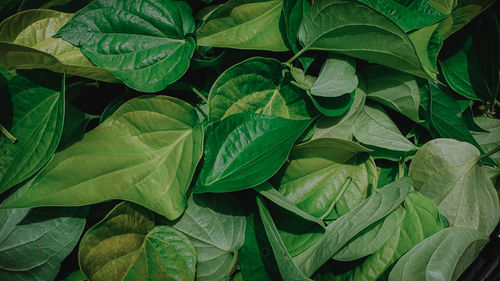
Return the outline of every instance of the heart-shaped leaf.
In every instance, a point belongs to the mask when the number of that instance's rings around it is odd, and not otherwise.
[[[356,61],[352,58],[332,53],[331,52],[322,67],[318,77],[310,89],[311,95],[323,97],[338,97],[351,92],[358,86],[358,78],[356,75]]]

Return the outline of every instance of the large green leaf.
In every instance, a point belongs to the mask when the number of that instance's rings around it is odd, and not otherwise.
[[[481,250],[488,243],[488,237],[483,234],[469,228],[455,227],[451,227],[441,231],[424,240],[413,248],[399,260],[392,270],[389,276],[389,281],[418,280],[429,281],[433,280],[446,281],[452,281],[457,280],[460,276],[476,258]]]
[[[169,0],[160,1],[144,0],[96,0],[76,13],[70,21],[57,32],[56,37],[60,37],[74,45],[80,47],[82,52],[96,65],[107,69],[123,82],[130,87],[143,92],[158,92],[177,80],[186,72],[196,44],[190,34],[194,31],[195,25],[189,5],[185,2]]]
[[[79,240],[85,225],[85,216],[88,208],[38,208],[36,209],[0,209],[0,279],[7,281],[28,281],[53,280],[59,271],[60,264],[73,250]],[[20,197],[25,189],[21,189],[4,200],[0,206],[4,206]]]
[[[127,101],[109,118],[85,136],[81,141],[58,153],[34,180],[29,189],[20,200],[11,205],[16,207],[37,206],[59,206],[86,205],[114,199],[123,199],[140,204],[170,219],[174,219],[181,215],[186,205],[186,193],[198,162],[202,155],[203,129],[193,108],[184,102],[173,98],[162,96],[145,96]]]
[[[96,67],[80,52],[80,50],[64,40],[52,37],[61,27],[71,19],[72,14],[63,13],[49,10],[29,10],[12,16],[3,21],[0,25],[0,65],[9,69],[23,69],[44,68],[52,71],[85,77],[87,78],[109,82],[115,82],[118,80],[110,73],[104,69]]]
[[[497,147],[500,143],[500,120],[498,119],[486,117],[477,117],[473,119],[480,127],[489,131],[488,133],[478,132],[473,134],[474,139],[477,141],[484,151],[491,151]],[[495,153],[497,154],[491,155],[491,158],[500,166],[500,153]]]
[[[18,139],[18,143],[13,143],[5,136],[0,136],[0,151],[1,155],[0,162],[0,193],[30,177],[46,164],[56,150],[60,140],[63,129],[65,85],[60,77],[49,72],[27,72],[25,76],[17,75],[10,79],[6,88],[2,94],[7,100],[2,97],[0,123],[9,128],[11,133]]]
[[[318,77],[315,81],[310,90],[311,95],[325,97],[338,97],[345,94],[350,93],[358,86],[358,79],[356,75],[356,61],[351,58],[342,56],[331,52],[321,69]]]
[[[171,225],[185,234],[193,241],[198,255],[196,280],[226,280],[231,276],[235,269],[237,262],[238,254],[238,250],[242,247],[245,240],[245,219],[243,211],[235,198],[227,194],[194,194],[189,200],[187,209],[181,218]]]
[[[327,50],[340,53],[383,65],[426,78],[428,77],[423,67],[413,44],[404,31],[389,19],[372,8],[362,3],[352,0],[318,0],[304,16],[299,33],[299,39],[305,50],[313,49],[320,50]],[[431,64],[426,67],[432,69]]]
[[[285,44],[282,32],[280,29],[280,18],[283,5],[282,0],[230,0],[220,6],[210,14],[204,23],[196,32],[197,43],[201,46],[221,47],[241,49],[251,49],[275,51],[284,51],[289,50]]]
[[[420,122],[419,114],[420,96],[420,91],[417,83],[414,77],[405,73],[378,66],[374,66],[364,70],[362,74],[367,84],[367,98],[378,102],[406,116],[416,122]]]
[[[296,146],[292,151],[285,169],[279,183],[279,192],[298,207],[304,211],[322,220],[327,219],[334,213],[343,214],[356,206],[364,200],[376,186],[377,179],[374,161],[366,155],[369,150],[358,144],[349,141],[338,139],[325,138],[315,140]],[[344,198],[344,208],[337,209],[337,203]]]
[[[82,272],[91,280],[111,280],[115,281],[128,280],[173,280],[191,281],[195,279],[196,250],[192,242],[183,234],[171,227],[165,226],[154,226],[154,214],[141,206],[126,202],[122,202],[110,211],[106,217],[87,231],[80,244],[78,255]]]
[[[210,90],[209,101],[209,119],[214,120],[223,119],[228,116],[236,113],[245,112],[251,112],[281,117],[291,119],[310,119],[312,114],[310,103],[305,92],[301,89],[292,85],[290,73],[285,72],[280,62],[274,59],[257,57],[251,58],[228,69],[218,78]]]
[[[310,123],[310,120],[292,120],[283,118],[252,113],[238,113],[229,116],[222,120],[211,123],[206,130],[206,140],[203,161],[203,165],[193,190],[194,193],[213,192],[226,192],[246,189],[259,185],[276,173],[285,161],[295,140],[303,133]]]
[[[480,154],[477,148],[470,144],[450,139],[435,139],[422,146],[411,163],[409,174],[414,180],[416,189],[436,202],[440,211],[449,221],[451,226],[465,226],[479,231],[486,234],[490,234],[498,223],[500,216],[500,208],[498,195],[492,184],[484,167],[478,162]]]

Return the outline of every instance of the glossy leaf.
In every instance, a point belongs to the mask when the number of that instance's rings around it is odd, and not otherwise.
[[[474,260],[488,241],[488,237],[483,234],[469,228],[457,227],[452,227],[443,230],[426,239],[417,245],[401,258],[392,270],[389,276],[389,281],[412,280],[423,280],[427,281],[434,280],[457,280],[460,276]]]
[[[283,5],[282,0],[230,0],[222,5],[212,12],[205,22],[196,32],[197,44],[201,46],[220,47],[228,48],[279,51],[286,51],[288,49],[284,41],[283,35],[280,29],[280,18]]]
[[[480,127],[489,131],[490,132],[484,133],[479,132],[477,133],[473,133],[473,138],[477,141],[484,151],[491,151],[497,147],[500,143],[500,120],[492,118],[486,117],[477,117],[473,119]],[[500,165],[500,153],[492,154],[491,157],[496,163]]]
[[[203,140],[203,129],[193,108],[184,102],[173,98],[162,96],[144,96],[129,101],[123,105],[108,119],[89,133],[79,142],[56,154],[52,160],[34,180],[32,185],[22,198],[11,205],[16,207],[37,206],[66,206],[91,204],[114,199],[123,199],[138,203],[170,219],[174,219],[181,215],[186,205],[186,193],[198,162],[201,157]],[[71,177],[64,176],[68,174],[74,175]]]
[[[115,82],[118,80],[110,73],[104,69],[96,67],[84,56],[80,50],[64,40],[52,37],[61,27],[71,19],[72,14],[63,13],[49,10],[31,10],[22,12],[5,19],[0,25],[0,65],[9,69],[23,69],[44,68],[56,72],[64,73],[107,82]]]
[[[225,194],[196,194],[189,198],[188,207],[182,217],[177,221],[172,224],[173,227],[187,235],[193,242],[198,255],[196,280],[224,280],[230,277],[234,271],[237,261],[238,251],[243,245],[245,238],[245,219],[242,208],[232,196]]]
[[[0,151],[2,155],[0,159],[0,193],[25,180],[33,175],[46,164],[56,150],[63,130],[65,85],[61,78],[48,72],[29,72],[25,76],[16,75],[7,82],[7,88],[4,93],[7,101],[1,103],[0,107],[5,114],[0,122],[9,128],[11,134],[18,139],[18,143],[12,143],[5,135],[0,135]],[[10,129],[7,125],[12,121]],[[7,122],[3,120],[13,118]]]
[[[154,226],[154,214],[146,209],[133,203],[123,202],[112,209],[104,219],[89,229],[81,241],[78,253],[81,270],[90,280],[165,280],[169,279],[182,280],[195,280],[196,250],[192,242],[183,234],[171,227],[165,226]]]
[[[345,94],[350,93],[358,86],[358,79],[356,75],[356,63],[354,59],[336,54],[330,53],[322,67],[318,77],[310,89],[311,95],[325,97],[338,97]]]
[[[291,120],[278,117],[248,113],[238,113],[230,116],[220,121],[216,121],[208,126],[206,132],[206,142],[203,160],[203,165],[193,190],[194,193],[213,192],[226,192],[246,189],[259,185],[276,173],[285,161],[295,140],[305,131],[309,124],[310,120]]]
[[[432,199],[438,206],[440,211],[449,221],[451,226],[462,226],[471,228],[486,234],[490,234],[498,223],[500,216],[500,208],[498,195],[489,178],[484,167],[478,163],[480,154],[477,148],[470,144],[450,139],[435,139],[422,146],[411,163],[409,174],[414,179],[415,187],[418,191]]]
[[[251,58],[228,69],[218,78],[210,90],[209,101],[209,118],[212,120],[219,120],[236,113],[245,112],[251,112],[281,117],[291,119],[310,119],[313,113],[308,98],[303,90],[291,84],[291,77],[290,73],[285,72],[280,62],[274,59],[256,57],[258,58]]]
[[[144,92],[158,92],[177,80],[186,72],[196,44],[193,38],[189,34],[193,33],[195,26],[190,7],[186,2],[167,0],[161,2],[146,0],[96,0],[76,13],[73,17],[55,36],[63,39],[78,47],[96,65],[107,69],[128,86],[134,89]]]

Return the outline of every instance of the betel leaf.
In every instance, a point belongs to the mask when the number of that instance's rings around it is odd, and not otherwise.
[[[188,236],[194,244],[198,254],[196,273],[196,280],[227,280],[233,273],[237,264],[238,254],[238,250],[242,247],[245,240],[245,218],[241,207],[236,199],[230,195],[226,194],[195,194],[190,197],[186,211],[180,219],[170,224],[175,228]]]
[[[325,97],[338,97],[345,94],[350,93],[358,86],[358,79],[356,75],[356,61],[352,58],[347,57],[333,53],[330,53],[327,59],[321,69],[318,77],[310,89],[311,95]]]
[[[378,102],[406,116],[416,122],[420,122],[419,114],[420,96],[420,91],[417,83],[414,77],[405,73],[379,66],[373,66],[364,70],[362,74],[367,86],[366,92],[367,98]]]
[[[479,162],[480,151],[471,144],[450,139],[435,139],[422,146],[411,163],[409,174],[414,179],[415,187],[418,191],[432,199],[438,206],[440,211],[449,221],[451,226],[462,226],[471,228],[486,234],[490,234],[498,223],[500,216],[500,208],[498,195],[484,168]]]
[[[277,59],[255,57],[249,59],[230,68],[223,73],[215,82],[210,90],[209,101],[209,116],[210,120],[219,120],[236,113],[245,112],[251,112],[281,117],[291,119],[310,119],[313,113],[308,98],[303,90],[294,86],[290,83],[292,79],[290,73],[284,70],[281,64]]]
[[[122,105],[113,115],[96,128],[85,135],[83,139],[55,155],[48,165],[37,175],[29,189],[20,200],[11,205],[16,207],[37,206],[61,206],[86,205],[114,199],[123,199],[140,204],[170,219],[175,219],[181,215],[186,205],[186,193],[198,162],[202,155],[203,141],[203,127],[198,122],[195,110],[185,102],[167,96],[144,96],[130,100]]]
[[[2,94],[8,99],[0,105],[2,115],[0,115],[0,124],[7,126],[13,136],[17,138],[18,142],[13,144],[6,136],[0,136],[0,151],[1,155],[0,162],[0,193],[30,177],[46,164],[56,150],[60,140],[63,129],[65,84],[62,78],[47,71],[30,72],[23,75],[16,75],[7,82],[7,87]]]
[[[356,206],[367,197],[376,186],[377,178],[374,161],[366,155],[369,150],[356,143],[339,139],[321,138],[294,147],[290,155],[289,160],[283,172],[283,176],[279,178],[278,190],[287,199],[306,212],[321,220],[327,219],[334,213],[345,213]],[[344,208],[337,209],[337,203],[344,198]]]
[[[75,14],[68,23],[59,30],[55,36],[63,39],[78,47],[96,65],[107,69],[128,86],[134,89],[144,92],[158,92],[177,80],[186,72],[196,44],[190,34],[194,32],[195,25],[190,6],[186,2],[169,0],[160,1],[142,0],[95,0]]]
[[[366,200],[350,211],[329,225],[323,235],[311,246],[292,259],[306,276],[310,276],[353,238],[367,227],[386,216],[403,202],[412,188],[412,183],[410,178],[403,178],[377,190]]]
[[[355,138],[364,144],[401,152],[409,152],[418,148],[403,136],[396,125],[382,108],[377,106],[364,105],[363,109],[359,114],[353,126],[353,133]]]
[[[475,117],[474,120],[480,127],[489,131],[489,132],[485,133],[481,132],[474,132],[473,135],[474,139],[477,141],[484,151],[491,151],[497,147],[500,143],[500,120],[498,119],[486,117]],[[496,154],[490,156],[499,166],[500,164],[500,154]]]
[[[318,0],[304,16],[299,32],[299,39],[304,47],[301,51],[316,49],[317,50],[326,50],[343,54],[383,65],[426,78],[428,78],[413,44],[405,32],[388,18],[365,4],[352,0]],[[428,64],[427,68],[432,69]]]
[[[310,120],[292,120],[279,117],[249,113],[238,113],[229,116],[220,121],[216,121],[207,126],[205,146],[203,160],[203,164],[196,183],[192,191],[196,193],[211,192],[226,192],[246,189],[259,185],[276,173],[285,161],[295,140],[303,133],[310,123]]]
[[[0,25],[0,65],[9,69],[23,69],[44,68],[56,72],[65,73],[108,82],[116,82],[117,80],[113,75],[106,70],[95,66],[80,52],[80,50],[64,40],[52,37],[61,27],[71,19],[72,14],[63,13],[50,10],[44,10],[40,9],[21,12],[6,19]]]
[[[389,276],[389,281],[418,280],[433,281],[441,280],[452,281],[457,280],[478,255],[481,250],[488,242],[488,237],[481,233],[469,228],[457,227],[453,227],[444,229],[421,242],[413,248],[399,260],[392,270]]]
[[[284,51],[289,50],[285,44],[282,32],[280,29],[280,18],[283,5],[282,0],[230,0],[220,6],[210,14],[206,20],[196,32],[197,44],[201,46],[221,47],[241,49],[251,49],[275,51]]]
[[[124,201],[110,211],[104,219],[89,229],[81,241],[78,253],[79,261],[82,272],[91,280],[114,280],[118,281],[125,280],[163,280],[172,279],[186,281],[194,281],[196,261],[196,250],[193,244],[185,235],[171,227],[154,225],[154,213],[138,205]]]
[[[35,209],[0,209],[0,280],[21,280],[26,281],[53,280],[59,272],[60,263],[69,255],[79,240],[85,225],[85,216],[88,208],[37,208]],[[20,189],[4,200],[0,206],[4,206],[18,198],[25,189]]]

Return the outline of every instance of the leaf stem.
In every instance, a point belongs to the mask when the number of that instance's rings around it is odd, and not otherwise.
[[[477,158],[477,162],[479,162],[492,155],[500,151],[500,145],[497,146],[492,150],[482,155]]]
[[[238,251],[233,249],[231,251],[232,255],[233,253],[232,265],[230,270],[227,274],[226,276],[229,277],[231,277],[234,273],[236,269],[236,267],[238,263]]]
[[[0,126],[0,131],[14,144],[18,142],[18,139],[11,134],[1,123]]]
[[[398,176],[397,174],[398,179],[402,178],[406,175],[404,174],[405,172],[405,163],[404,158],[402,158],[399,160],[398,167]]]
[[[309,49],[309,46],[306,46],[303,48],[293,56],[287,61],[286,60],[285,64],[290,64],[298,58]]]
[[[193,86],[190,86],[191,90],[197,95],[207,104],[208,104],[208,99],[198,90]]]
[[[82,86],[89,87],[93,86],[95,87],[99,87],[99,85],[98,81],[91,82],[87,82],[87,81],[82,80],[73,83],[68,86],[67,87],[67,88],[71,88],[82,85]]]

